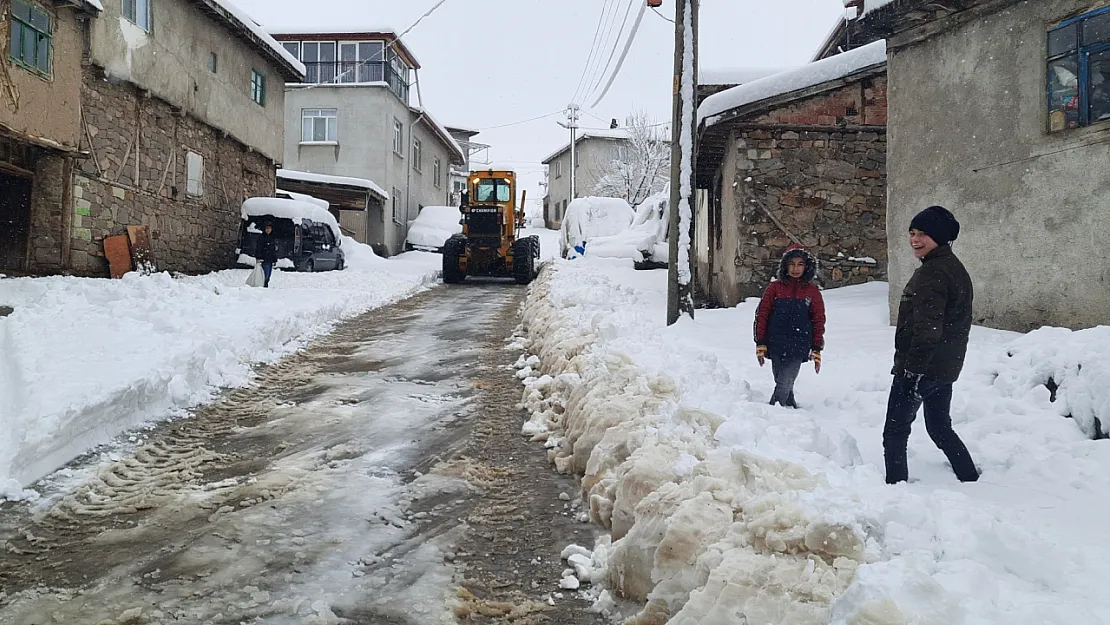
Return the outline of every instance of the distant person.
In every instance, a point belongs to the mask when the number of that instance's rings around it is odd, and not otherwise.
[[[813,281],[816,274],[816,259],[803,247],[794,244],[785,252],[780,261],[777,277],[767,288],[757,309],[755,325],[756,356],[761,367],[770,358],[776,387],[770,401],[771,406],[777,403],[785,407],[798,408],[794,394],[794,385],[803,363],[813,360],[818,374],[821,366],[821,351],[824,345],[825,311],[822,295]]]
[[[946,456],[959,481],[972,482],[979,478],[979,473],[966,447],[952,427],[950,413],[953,384],[958,378],[963,367],[972,321],[973,286],[969,275],[949,245],[960,233],[960,225],[951,212],[940,206],[931,206],[914,217],[909,226],[909,242],[914,254],[921,262],[902,293],[898,311],[895,340],[894,379],[890,393],[883,439],[887,483],[894,484],[908,480],[907,446],[912,424],[923,403],[927,433]]]
[[[258,238],[256,246],[257,251],[256,255],[257,259],[261,262],[265,278],[264,287],[268,289],[274,265],[278,261],[277,252],[276,239],[273,233],[273,226],[271,222],[265,222],[262,235]]]

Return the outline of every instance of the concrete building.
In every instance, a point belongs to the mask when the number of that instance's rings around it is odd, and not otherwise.
[[[448,204],[451,197],[449,174],[452,166],[462,166],[467,156],[448,131],[425,110],[410,104],[410,87],[420,66],[411,51],[390,32],[283,32],[274,34],[289,53],[297,55],[306,65],[306,80],[289,84],[286,96],[284,161],[285,169],[368,180],[383,188],[390,200],[382,211],[367,210],[362,225],[345,213],[343,226],[354,233],[365,233],[367,243],[383,256],[402,252],[409,225],[423,206]]]
[[[100,10],[88,2],[32,2],[28,0],[13,0],[0,5],[3,41],[10,42],[3,60],[6,65],[0,75],[0,245],[0,270],[6,273],[41,270],[59,270],[69,265],[69,241],[73,218],[71,182],[76,160],[81,157],[81,97],[83,44],[87,24]]]
[[[100,275],[108,273],[102,243],[105,236],[122,233],[128,225],[148,226],[158,269],[197,272],[232,266],[239,225],[240,204],[247,196],[273,196],[276,169],[282,160],[284,104],[283,83],[301,78],[304,68],[248,17],[223,0],[102,0],[103,14],[85,21],[86,56],[81,73],[82,157],[77,163],[70,196],[60,214],[62,237],[42,236],[34,239],[35,258],[30,269]]]
[[[576,165],[577,173],[575,198],[593,195],[598,182],[605,174],[611,162],[624,156],[630,136],[628,131],[621,129],[610,129],[604,130],[582,129],[576,139]],[[544,216],[549,228],[555,229],[559,228],[568,205],[572,199],[570,191],[570,142],[541,161],[547,168],[547,195],[544,199]]]
[[[886,108],[885,53],[881,43],[710,95],[699,107],[699,136],[696,175],[697,198],[695,232],[697,288],[708,302],[731,307],[748,297],[759,296],[775,274],[781,255],[791,244],[802,244],[819,258],[819,278],[826,288],[884,279],[887,248],[885,222]]]
[[[447,130],[459,145],[465,155],[463,163],[452,166],[450,172],[450,184],[451,196],[448,205],[458,205],[461,201],[461,193],[466,190],[466,183],[471,167],[471,158],[474,154],[483,150],[487,150],[490,146],[472,140],[480,131],[460,127],[446,126]]]
[[[888,212],[892,319],[903,287],[917,264],[904,240],[913,214],[932,203],[949,207],[963,224],[954,248],[975,280],[975,322],[1020,332],[1046,324],[1078,328],[1110,323],[1110,263],[1101,245],[1110,231],[1106,217],[1110,186],[1110,4],[1105,0],[959,0],[897,0],[866,15],[855,30],[889,39],[889,127]]]

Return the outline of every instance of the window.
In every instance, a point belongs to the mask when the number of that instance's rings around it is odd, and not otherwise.
[[[41,74],[49,74],[51,67],[52,37],[52,20],[50,15],[42,9],[24,0],[12,0],[11,11],[12,15],[10,49],[10,56],[16,63]]]
[[[442,188],[442,165],[441,161],[439,157],[434,157],[433,162],[433,181],[436,188]]]
[[[562,177],[562,161],[558,160],[554,162],[555,177],[558,178]]]
[[[300,42],[283,42],[282,45],[285,49],[288,52],[296,59],[300,60]]]
[[[144,30],[149,32],[151,29],[151,4],[150,0],[122,0],[122,16]]]
[[[508,202],[511,198],[511,186],[508,180],[497,178],[480,178],[476,184],[476,202]]]
[[[209,62],[209,71],[212,73],[217,73],[218,67],[218,58],[216,54],[211,52]]]
[[[401,203],[402,193],[398,188],[393,188],[391,196],[392,200],[392,218],[395,224],[403,224],[402,204]]]
[[[302,142],[337,142],[337,109],[303,109],[302,114]]]
[[[395,119],[393,123],[393,150],[398,155],[403,156],[404,152],[404,126],[402,122]]]
[[[1050,133],[1079,127],[1110,119],[1110,6],[1064,22],[1048,32],[1048,55],[1047,68],[1048,90],[1048,125]]]
[[[422,171],[422,144],[420,140],[414,138],[413,145],[413,169],[417,171]]]
[[[186,166],[187,174],[186,191],[188,195],[196,197],[202,196],[204,191],[203,180],[204,174],[203,157],[199,154],[189,151],[186,156]]]
[[[252,69],[251,86],[251,98],[255,103],[265,106],[265,76],[255,69]]]

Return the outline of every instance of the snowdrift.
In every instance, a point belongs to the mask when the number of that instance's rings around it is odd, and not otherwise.
[[[569,204],[560,228],[560,253],[565,257],[574,257],[578,255],[577,249],[585,248],[589,241],[597,237],[608,237],[625,232],[632,223],[635,216],[631,207],[625,200],[617,198],[595,197],[576,198]]]
[[[0,304],[12,306],[15,312],[0,319],[0,478],[0,497],[20,497],[25,486],[81,454],[146,421],[170,416],[211,397],[218,388],[244,384],[249,380],[253,363],[276,360],[329,328],[336,321],[403,298],[422,289],[438,277],[438,256],[418,252],[384,261],[367,248],[349,240],[344,242],[350,269],[318,274],[276,273],[269,290],[245,287],[248,270],[230,270],[197,277],[172,277],[166,273],[142,276],[132,272],[120,280],[68,278],[0,279]]]
[[[731,625],[738,623],[866,625],[1110,623],[1101,580],[1110,575],[1110,562],[1101,546],[1110,509],[1110,448],[1080,431],[1087,415],[1103,415],[1095,380],[1103,378],[1093,346],[1104,342],[1106,329],[1075,332],[1047,330],[1024,337],[977,327],[953,408],[954,422],[984,473],[979,483],[960,485],[918,422],[910,444],[911,472],[919,482],[890,487],[883,483],[881,437],[893,333],[887,322],[887,287],[878,283],[826,292],[830,315],[830,355],[820,376],[803,371],[803,411],[766,406],[772,381],[751,356],[750,328],[754,301],[729,310],[699,311],[699,319],[664,328],[665,281],[655,272],[634,272],[625,262],[586,259],[553,262],[532,286],[516,345],[526,351],[517,363],[530,418],[521,431],[546,446],[556,469],[581,475],[581,518],[601,525],[612,533],[589,550],[574,546],[564,554],[578,580],[599,585],[586,595],[597,600],[595,611],[612,613],[611,592],[643,606],[625,624]],[[1057,386],[1055,403],[1044,385],[1050,376]]]

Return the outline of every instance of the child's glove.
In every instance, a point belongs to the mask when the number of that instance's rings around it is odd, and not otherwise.
[[[767,355],[767,347],[763,345],[757,345],[756,350],[756,354],[760,367],[764,366]]]
[[[815,367],[815,372],[819,374],[821,367],[821,352],[817,350],[813,350],[810,354],[810,359],[813,360]]]

